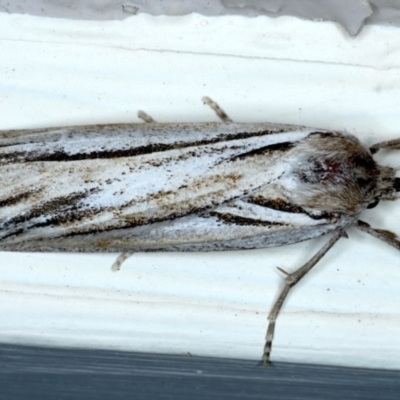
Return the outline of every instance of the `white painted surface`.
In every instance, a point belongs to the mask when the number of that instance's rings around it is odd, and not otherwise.
[[[217,100],[235,121],[261,121],[300,124],[322,128],[343,129],[355,134],[367,144],[399,136],[400,118],[400,32],[397,28],[366,27],[356,39],[350,39],[336,24],[308,22],[287,17],[278,19],[229,17],[212,18],[196,15],[181,17],[152,17],[141,15],[122,21],[104,22],[73,21],[14,15],[0,15],[1,75],[0,107],[1,129],[96,123],[137,122],[136,111],[141,108],[160,121],[216,121],[215,115],[199,101],[205,94]],[[0,253],[0,342],[104,348],[259,359],[262,351],[268,311],[280,288],[281,279],[275,265],[292,271],[306,261],[327,239],[322,239],[280,248],[255,251],[198,254],[137,254],[127,261],[119,273],[110,272],[114,255],[38,254]],[[361,232],[351,231],[349,240],[342,239],[291,294],[278,321],[272,359],[277,360],[384,368],[400,368],[400,253]],[[381,205],[365,213],[365,220],[377,227],[399,231],[400,206],[399,202]],[[379,155],[380,159],[399,167],[399,154]]]

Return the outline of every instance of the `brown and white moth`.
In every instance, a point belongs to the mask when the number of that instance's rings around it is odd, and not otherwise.
[[[137,251],[212,251],[261,248],[291,244],[331,233],[331,238],[306,264],[293,273],[286,273],[285,284],[270,313],[263,362],[269,363],[276,318],[289,291],[352,226],[381,239],[400,250],[400,240],[391,232],[372,228],[358,218],[365,209],[375,207],[380,200],[393,200],[399,197],[400,178],[395,177],[395,169],[377,164],[371,156],[380,149],[400,149],[400,140],[379,143],[367,149],[354,136],[344,133],[289,125],[233,123],[217,105],[208,98],[203,98],[222,118],[222,123],[172,124],[157,123],[141,111],[139,115],[147,124],[96,125],[0,132],[0,251],[50,251],[121,252],[114,269],[130,254]]]

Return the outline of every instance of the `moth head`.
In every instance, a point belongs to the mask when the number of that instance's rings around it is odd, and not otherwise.
[[[391,201],[400,198],[400,177],[395,177],[396,169],[391,168],[383,166],[379,166],[380,170],[379,178],[377,184],[377,192],[376,197],[380,200],[387,200]],[[372,208],[371,206],[367,208]]]

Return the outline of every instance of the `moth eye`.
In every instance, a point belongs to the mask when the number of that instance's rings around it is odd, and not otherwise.
[[[356,179],[357,183],[360,187],[365,187],[370,185],[373,181],[373,179],[371,178],[364,178],[360,177]]]
[[[374,201],[367,206],[367,209],[371,209],[376,207],[379,204],[380,200],[379,198],[376,198]]]
[[[354,156],[352,161],[356,166],[364,168],[366,170],[372,170],[376,168],[375,162],[374,161],[371,156],[370,156],[366,154],[358,154]]]
[[[396,177],[394,183],[393,187],[396,192],[400,192],[400,178]]]

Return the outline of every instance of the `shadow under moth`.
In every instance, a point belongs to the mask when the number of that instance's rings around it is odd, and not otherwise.
[[[157,123],[143,111],[138,114],[146,123],[63,127],[47,129],[0,131],[0,251],[15,251],[122,252],[112,269],[118,270],[121,264],[134,251],[213,251],[264,248],[295,243],[330,233],[330,239],[307,263],[293,273],[282,272],[286,275],[283,288],[270,313],[263,358],[264,365],[269,363],[276,319],[287,294],[346,232],[351,225],[400,249],[400,240],[391,232],[372,228],[358,218],[365,209],[374,207],[382,200],[393,200],[400,197],[400,178],[395,176],[396,169],[376,164],[372,155],[382,149],[400,149],[400,139],[376,144],[368,150],[351,134],[297,126],[262,123],[233,123],[219,106],[207,97],[204,102],[211,106],[223,122],[216,123]]]

